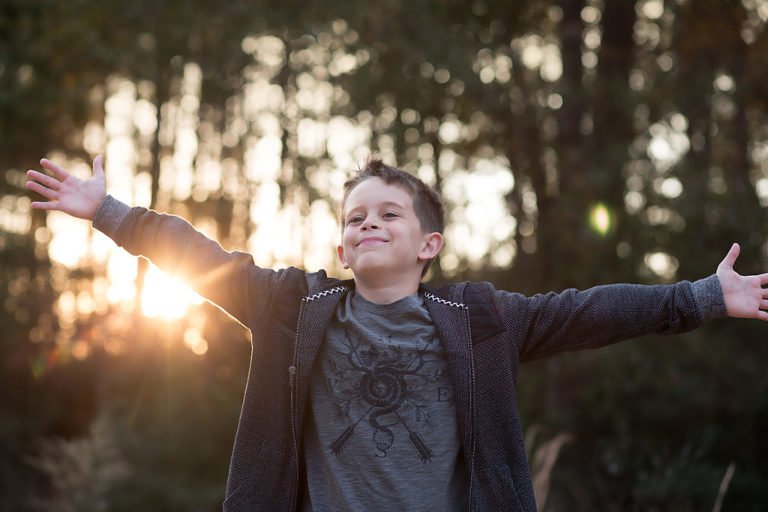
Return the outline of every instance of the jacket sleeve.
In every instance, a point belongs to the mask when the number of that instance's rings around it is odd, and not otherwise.
[[[250,324],[248,314],[259,301],[266,305],[267,298],[272,297],[280,276],[279,272],[257,267],[249,253],[226,251],[216,242],[208,238],[181,217],[160,213],[140,207],[131,207],[117,200],[111,196],[107,196],[94,216],[93,226],[111,238],[131,254],[145,256],[162,270],[181,278],[196,292],[231,315],[246,327]]]
[[[624,284],[600,286],[583,291],[571,289],[558,293],[548,293],[527,298],[517,294],[500,291],[497,295],[505,321],[512,332],[512,338],[517,341],[520,360],[524,361],[552,355],[563,351],[593,348],[648,334],[674,334],[694,329],[707,320],[725,316],[725,304],[717,275],[693,282],[684,281],[671,285],[638,285]]]

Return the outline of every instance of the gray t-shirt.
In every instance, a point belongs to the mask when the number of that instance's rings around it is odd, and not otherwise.
[[[448,511],[464,509],[467,500],[466,472],[460,448],[453,389],[449,376],[445,353],[421,295],[414,294],[388,305],[373,304],[351,291],[339,305],[330,323],[311,377],[311,409],[304,439],[308,492],[302,510]]]

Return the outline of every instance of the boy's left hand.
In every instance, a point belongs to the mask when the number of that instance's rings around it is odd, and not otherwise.
[[[750,276],[743,276],[734,271],[733,267],[740,252],[739,244],[734,244],[724,259],[719,265],[716,272],[720,283],[728,316],[738,318],[755,318],[768,322],[768,289],[762,287],[768,283],[768,273]]]

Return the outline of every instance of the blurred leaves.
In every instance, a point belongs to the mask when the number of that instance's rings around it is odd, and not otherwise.
[[[106,417],[102,416],[96,419],[90,428],[88,437],[73,440],[51,439],[43,441],[39,454],[28,462],[37,468],[49,478],[52,492],[49,498],[37,497],[31,498],[31,505],[34,510],[57,512],[100,512],[108,510],[107,492],[114,484],[128,475],[129,471],[118,450],[115,430]]]
[[[710,275],[733,240],[743,244],[737,271],[750,274],[765,271],[768,186],[767,31],[766,1],[555,0],[522,2],[389,0],[374,3],[270,1],[245,2],[0,0],[0,321],[0,412],[0,511],[28,508],[27,496],[77,496],[79,483],[59,477],[72,461],[96,460],[103,433],[132,472],[121,480],[103,479],[90,502],[110,509],[209,510],[219,505],[249,357],[244,333],[216,309],[205,305],[172,326],[114,306],[80,315],[69,325],[58,313],[60,294],[67,292],[78,301],[107,271],[91,259],[68,269],[49,258],[50,217],[30,210],[22,172],[50,152],[87,161],[97,143],[84,144],[87,123],[105,124],[105,102],[119,80],[128,79],[161,128],[150,134],[132,133],[138,152],[132,174],[150,181],[151,204],[209,224],[225,247],[240,248],[267,222],[250,215],[268,163],[246,164],[259,141],[273,135],[279,144],[274,182],[279,204],[304,217],[339,206],[327,197],[339,185],[333,171],[368,151],[341,158],[327,136],[310,152],[299,130],[305,119],[327,128],[337,115],[368,129],[370,149],[435,183],[450,200],[453,227],[462,223],[472,207],[460,176],[486,177],[489,165],[504,172],[503,213],[510,222],[479,260],[457,250],[434,267],[434,279],[491,279],[498,287],[528,293],[618,281],[656,282]],[[767,413],[764,327],[754,322],[718,322],[675,340],[647,340],[533,364],[523,369],[519,391],[526,424],[540,426],[548,440],[568,431],[572,441],[559,447],[555,468],[548,467],[548,510],[699,510],[712,508],[726,468],[736,466],[723,503],[725,510],[765,509],[768,449],[759,432]],[[191,179],[205,181],[211,160],[228,162],[211,192],[183,197],[161,183],[178,148],[178,123],[186,65],[194,62],[202,76],[194,126],[199,143],[188,164]],[[267,88],[259,99],[272,110],[249,107],[247,89],[256,77],[282,91],[276,101]],[[200,329],[210,349],[202,356],[192,354],[182,341],[189,328]],[[481,229],[466,222],[447,243],[463,249]],[[308,83],[330,93],[326,106],[307,108]],[[285,222],[304,251],[311,226]],[[597,209],[610,222],[593,227]],[[265,41],[281,51],[258,53]],[[474,207],[490,213],[491,197]],[[79,465],[98,474],[100,465]],[[106,432],[100,418],[113,418]],[[189,317],[206,318],[202,328]]]

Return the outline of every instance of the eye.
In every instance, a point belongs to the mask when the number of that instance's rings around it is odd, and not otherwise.
[[[399,216],[396,213],[392,212],[387,212],[382,216],[385,218],[395,218]]]
[[[363,218],[362,216],[356,215],[357,216],[350,217],[347,222],[349,224],[354,224],[362,222]]]

